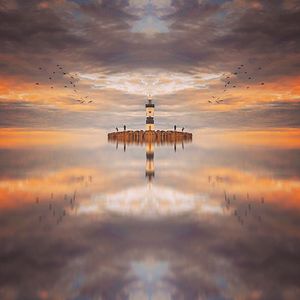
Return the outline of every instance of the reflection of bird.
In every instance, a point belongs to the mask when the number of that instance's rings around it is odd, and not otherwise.
[[[246,220],[250,220],[251,215],[255,221],[256,220],[260,222],[261,223],[262,222],[262,218],[260,214],[257,214],[258,210],[253,207],[252,203],[246,203],[246,206],[242,204],[239,205],[239,207],[232,210],[232,215],[237,218],[238,221],[242,226]],[[231,210],[231,208],[230,207],[235,205],[236,197],[234,194],[231,199],[228,194],[224,190],[224,199],[226,206],[227,210]],[[260,200],[263,205],[264,202],[264,197],[260,197],[262,198]],[[249,202],[250,198],[249,193],[247,193],[247,199]],[[230,201],[234,199],[234,202]]]

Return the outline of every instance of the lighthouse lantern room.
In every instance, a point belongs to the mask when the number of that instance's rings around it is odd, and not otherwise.
[[[146,109],[146,130],[154,130],[154,110],[155,106],[152,102],[152,99],[150,95],[148,97],[148,101],[145,105]]]

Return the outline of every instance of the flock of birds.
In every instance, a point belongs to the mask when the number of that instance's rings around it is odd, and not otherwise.
[[[211,100],[208,100],[208,103],[213,104],[220,104],[225,101],[224,100],[224,93],[230,89],[234,89],[238,87],[246,81],[247,82],[252,83],[252,82],[257,79],[255,78],[256,74],[251,73],[246,69],[244,64],[242,64],[238,66],[236,70],[231,73],[227,74],[223,74],[222,80],[224,83],[223,95],[221,96],[214,95]],[[246,84],[245,88],[250,90],[250,85]],[[259,67],[256,69],[258,72],[262,70],[262,67]],[[261,87],[262,86],[266,85],[265,84],[264,82],[260,82]]]
[[[77,85],[78,81],[80,80],[77,73],[73,74],[66,72],[62,66],[58,64],[57,63],[55,70],[50,72],[45,68],[43,67],[39,67],[38,70],[45,73],[45,74],[48,78],[48,80],[51,84],[49,89],[53,89],[55,88],[54,84],[54,80],[59,78],[59,79],[63,78],[65,79],[64,88],[67,89],[72,90],[76,99],[74,100],[80,104],[89,104],[93,103],[93,100],[89,99],[89,96],[83,96],[81,95]],[[40,81],[35,83],[36,87],[41,85]]]

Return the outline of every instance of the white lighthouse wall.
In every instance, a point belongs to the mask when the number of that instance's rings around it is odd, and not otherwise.
[[[146,130],[154,130],[154,124],[146,124]]]
[[[146,108],[146,116],[149,116],[154,117],[154,108],[149,107],[151,108]]]

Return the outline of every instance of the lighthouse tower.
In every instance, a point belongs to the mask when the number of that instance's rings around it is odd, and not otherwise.
[[[152,99],[150,95],[148,97],[148,101],[145,105],[146,109],[146,130],[154,130],[154,110],[155,106],[152,102]]]

